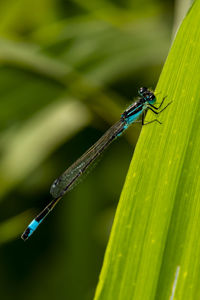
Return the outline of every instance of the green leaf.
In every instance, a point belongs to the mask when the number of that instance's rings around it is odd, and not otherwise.
[[[200,1],[197,0],[183,22],[171,49],[159,81],[156,91],[160,92],[158,102],[167,94],[166,102],[174,101],[158,118],[164,123],[160,126],[156,123],[144,127],[135,151],[118,207],[106,253],[102,270],[96,292],[95,300],[122,299],[199,299],[200,291],[200,238],[200,157],[199,153],[200,145],[200,71]],[[151,120],[151,113],[147,113],[146,120]]]

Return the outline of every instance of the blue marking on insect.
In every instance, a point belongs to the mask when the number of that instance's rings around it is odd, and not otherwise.
[[[142,112],[141,110],[140,112],[136,113],[125,119],[127,126],[128,126],[134,122],[138,119]]]
[[[42,220],[39,222],[38,223],[35,219],[29,224],[28,229],[29,227],[29,232],[28,237],[35,231],[41,222]]]
[[[135,115],[136,113],[134,112],[140,110],[141,113],[144,109],[144,103],[141,103],[139,106],[137,102],[129,106],[126,110],[122,115],[123,116],[124,114],[126,119],[127,118],[131,115]],[[136,118],[137,120],[137,117]]]

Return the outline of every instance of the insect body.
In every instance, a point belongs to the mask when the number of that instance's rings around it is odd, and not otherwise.
[[[155,122],[161,123],[156,119],[146,123],[144,123],[145,113],[146,115],[147,110],[151,110],[154,114],[158,114],[168,107],[169,103],[162,109],[160,109],[165,99],[164,97],[159,107],[155,107],[154,104],[156,102],[156,98],[153,92],[143,86],[138,90],[139,98],[122,113],[120,120],[107,130],[105,134],[92,146],[74,163],[59,177],[54,181],[51,187],[50,192],[54,199],[44,208],[42,212],[38,214],[34,220],[30,223],[22,235],[22,239],[25,240],[29,238],[30,236],[64,195],[67,192],[73,188],[78,181],[80,177],[96,159],[111,143],[115,139],[119,136],[132,124],[137,121],[140,116],[142,116],[142,124],[144,125]]]

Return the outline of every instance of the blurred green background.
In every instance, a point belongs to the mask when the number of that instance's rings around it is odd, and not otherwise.
[[[119,119],[121,113],[131,102],[140,86],[155,87],[170,46],[174,29],[178,21],[176,10],[178,6],[174,1],[150,0],[73,0],[69,1],[59,0],[9,0],[0,1],[0,162],[0,198],[1,202],[0,227],[0,282],[2,299],[92,299],[98,279],[109,234],[116,207],[141,126],[137,124],[107,150],[100,162],[84,182],[67,194],[53,212],[31,238],[25,243],[20,239],[20,235],[31,220],[51,199],[49,190],[53,180],[57,177],[103,134],[107,128]]]

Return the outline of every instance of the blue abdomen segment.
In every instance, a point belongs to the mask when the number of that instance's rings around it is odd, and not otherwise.
[[[31,233],[31,235],[33,231],[35,231],[40,223],[41,222],[39,222],[34,219],[30,224],[28,227],[30,228]]]
[[[22,236],[22,239],[25,240],[31,236],[32,234],[37,228],[41,222],[42,220],[39,222],[34,219],[29,225],[25,231]]]

